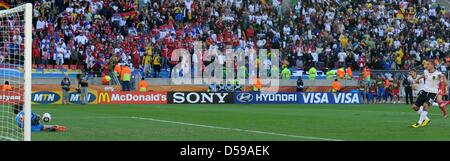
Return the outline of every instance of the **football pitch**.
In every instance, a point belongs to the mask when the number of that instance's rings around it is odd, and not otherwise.
[[[41,141],[77,141],[82,140],[119,141],[138,140],[169,141],[173,140],[180,141],[276,141],[347,141],[380,140],[450,140],[450,119],[443,119],[439,108],[433,107],[428,116],[433,120],[429,126],[417,129],[409,127],[418,120],[418,115],[412,111],[410,107],[406,105],[380,104],[374,105],[259,105],[254,104],[250,105],[225,104],[221,105],[196,105],[184,104],[182,105],[33,105],[33,112],[40,114],[46,112],[51,113],[52,117],[50,124],[57,124],[67,126],[68,132],[36,132],[32,134],[32,140]]]

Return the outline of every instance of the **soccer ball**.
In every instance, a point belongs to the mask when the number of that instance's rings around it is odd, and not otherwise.
[[[50,122],[51,120],[51,115],[48,113],[44,113],[42,119],[44,122]]]

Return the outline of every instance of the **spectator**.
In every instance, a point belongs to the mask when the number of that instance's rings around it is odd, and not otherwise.
[[[63,80],[61,82],[61,86],[63,95],[62,104],[69,104],[69,95],[70,87],[71,83],[67,73],[65,73],[64,76]]]
[[[144,57],[142,62],[144,67],[144,76],[150,76],[151,72],[152,58],[152,56],[150,54],[146,53],[146,55]]]
[[[297,86],[296,91],[299,92],[303,92],[304,88],[304,84],[303,81],[301,77],[298,77],[297,82],[296,88]]]
[[[281,10],[281,0],[266,1],[254,0],[245,1],[239,0],[219,0],[211,2],[198,0],[147,1],[137,6],[130,0],[88,1],[84,0],[63,2],[55,1],[55,5],[49,5],[50,0],[34,1],[35,29],[33,33],[40,43],[40,56],[34,57],[41,64],[61,64],[56,45],[61,41],[67,45],[63,54],[64,64],[82,65],[82,60],[91,59],[95,62],[99,59],[117,58],[138,68],[146,54],[139,54],[138,63],[134,63],[134,51],[144,51],[149,45],[160,50],[152,54],[161,54],[161,68],[172,67],[178,62],[167,60],[175,49],[186,48],[192,54],[192,42],[197,41],[205,42],[205,49],[216,48],[223,52],[228,46],[245,50],[256,49],[280,49],[282,64],[290,68],[296,66],[303,69],[307,69],[320,63],[331,69],[341,66],[349,66],[353,69],[367,67],[373,69],[383,69],[387,59],[395,69],[413,68],[421,65],[421,61],[430,58],[444,59],[449,54],[450,38],[450,15],[443,7],[434,1],[414,1],[396,0],[379,2],[354,0],[342,1],[300,1],[287,10]],[[69,63],[67,59],[78,60]],[[96,48],[87,51],[92,45]],[[87,70],[96,70],[95,66]],[[68,46],[72,40],[73,46]]]
[[[10,86],[9,81],[5,81],[4,85],[2,87],[2,91],[12,91],[13,90],[11,84]]]
[[[88,104],[89,100],[89,93],[87,77],[86,75],[80,75],[79,78],[78,89],[80,89],[80,103],[83,104]]]
[[[161,71],[161,56],[160,58],[159,54],[155,54],[153,58],[151,59],[153,60],[152,63],[154,71],[154,75],[155,79],[157,76],[158,78]]]

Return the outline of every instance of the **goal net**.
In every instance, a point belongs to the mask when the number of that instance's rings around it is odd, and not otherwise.
[[[31,60],[32,22],[32,4],[25,4],[14,8],[0,11],[0,141],[19,141],[23,140],[27,141],[31,140],[31,123],[30,119],[31,113]],[[22,117],[16,117],[18,113],[22,112],[23,110]]]

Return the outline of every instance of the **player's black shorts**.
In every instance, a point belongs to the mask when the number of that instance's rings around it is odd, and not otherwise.
[[[429,104],[427,105],[432,105],[433,101],[434,103],[437,96],[437,93],[429,93],[424,91],[420,91],[418,94],[417,101],[416,99],[415,105],[418,107],[422,106],[425,103]]]

